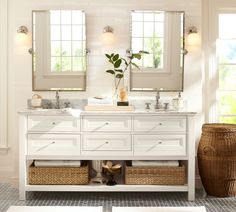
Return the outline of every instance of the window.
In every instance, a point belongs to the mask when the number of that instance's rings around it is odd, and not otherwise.
[[[149,52],[149,54],[144,55],[142,59],[136,62],[140,67],[147,68],[163,69],[164,65],[164,57],[165,51],[164,51],[165,23],[164,25],[165,19],[165,13],[162,11],[132,11],[132,37],[131,48],[134,53],[141,51],[139,50],[144,50]]]
[[[219,113],[219,121],[226,123],[232,123],[236,124],[236,28],[234,27],[236,20],[236,14],[223,13],[225,14],[219,14],[219,36],[217,48],[218,59],[219,81],[219,99],[218,103]]]
[[[33,56],[38,58],[41,57],[46,59],[42,61],[47,61],[44,70],[49,74],[57,74],[61,73],[63,74],[67,73],[68,74],[78,72],[82,72],[86,71],[86,44],[85,21],[85,12],[78,10],[51,10],[47,12],[37,13],[37,17],[33,17],[34,37],[34,53],[37,49],[37,56]],[[34,60],[34,66],[36,71],[37,67],[36,60]],[[50,54],[45,53],[45,49]],[[37,37],[37,44],[35,41]],[[43,55],[39,55],[43,52]],[[42,33],[40,32],[45,31]]]

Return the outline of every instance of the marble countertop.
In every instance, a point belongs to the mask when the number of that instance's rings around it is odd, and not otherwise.
[[[57,115],[63,116],[63,115],[67,116],[70,115],[76,117],[80,117],[80,115],[106,115],[104,114],[111,115],[120,115],[125,114],[123,115],[131,114],[129,115],[136,114],[141,114],[152,115],[156,114],[161,115],[192,115],[192,116],[196,114],[196,112],[183,110],[184,111],[168,110],[161,109],[159,110],[148,110],[136,109],[132,111],[86,111],[78,109],[66,108],[64,109],[28,109],[22,110],[18,112],[19,114],[28,115]]]

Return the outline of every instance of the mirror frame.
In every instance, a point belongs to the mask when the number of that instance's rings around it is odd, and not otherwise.
[[[34,82],[34,56],[33,58],[34,50],[34,24],[33,19],[35,11],[36,12],[47,12],[51,10],[70,10],[70,11],[74,10],[78,10],[80,9],[50,9],[48,10],[32,10],[31,17],[32,24],[31,25],[32,32],[31,47],[29,50],[29,52],[31,55],[32,59],[31,60],[32,64],[31,68],[32,66],[32,91],[49,91],[56,92],[54,91],[72,92],[82,92],[86,91],[87,85],[87,77],[88,59],[88,53],[89,51],[87,47],[87,27],[86,27],[85,27],[86,40],[85,42],[86,46],[85,50],[86,52],[86,65],[85,63],[86,70],[84,86],[84,89],[74,89],[70,90],[64,89],[56,89],[52,90],[42,89],[35,89]],[[84,10],[80,10],[81,11],[85,13],[85,11]],[[85,25],[86,26],[86,18],[85,19]]]
[[[163,10],[131,10],[130,13],[130,47],[127,51],[127,52],[131,50],[132,51],[132,14],[133,11],[156,11],[171,12],[182,13],[183,15],[183,32],[182,30],[183,36],[183,49],[181,49],[183,57],[182,64],[182,78],[181,89],[179,90],[162,90],[160,89],[161,92],[183,92],[184,90],[184,82],[185,66],[184,68],[185,62],[185,55],[187,54],[186,51],[186,41],[185,35],[186,31],[185,26],[185,11],[179,10],[181,11]],[[144,88],[139,90],[135,89],[136,90],[132,89],[131,77],[132,75],[132,69],[130,66],[129,71],[130,71],[129,78],[130,89],[128,90],[131,92],[155,92],[158,90],[155,88],[151,89],[147,88],[146,89]]]

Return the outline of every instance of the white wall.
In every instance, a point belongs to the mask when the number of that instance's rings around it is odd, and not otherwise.
[[[103,53],[115,51],[125,55],[126,48],[129,48],[130,38],[130,10],[173,10],[177,11],[181,10],[186,12],[186,27],[194,25],[199,29],[201,28],[201,0],[138,0],[122,0],[118,1],[112,0],[55,0],[51,1],[47,0],[8,0],[9,7],[8,12],[9,21],[8,34],[8,54],[9,58],[8,63],[8,108],[9,112],[8,117],[8,144],[11,148],[6,155],[0,155],[0,182],[5,181],[12,182],[17,181],[18,175],[18,128],[17,111],[26,108],[26,100],[32,97],[31,66],[31,57],[28,53],[29,44],[23,45],[16,41],[16,31],[20,25],[26,25],[31,30],[31,11],[43,9],[81,9],[85,10],[87,17],[87,39],[88,47],[91,52],[88,59],[87,84],[87,92],[68,92],[62,93],[62,98],[87,98],[88,96],[103,95],[110,95],[111,93],[113,82],[109,75],[105,73],[107,63]],[[184,86],[184,98],[188,100],[188,108],[199,113],[196,118],[196,142],[199,139],[203,117],[202,114],[202,84],[201,61],[201,47],[188,47],[189,52],[186,58]],[[102,30],[107,25],[113,26],[116,39],[116,44],[112,47],[104,46],[102,42]],[[143,93],[131,92],[130,96],[147,96],[154,98],[155,93]],[[55,94],[49,92],[39,93],[45,98],[54,98]],[[126,76],[126,82],[128,82],[128,76]]]

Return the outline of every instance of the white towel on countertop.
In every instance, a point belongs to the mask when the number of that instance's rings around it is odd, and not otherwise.
[[[88,105],[112,105],[113,103],[112,99],[110,98],[99,98],[91,97],[93,98],[88,98]]]
[[[80,167],[81,165],[81,161],[79,160],[35,160],[34,163],[35,167]]]
[[[133,167],[144,166],[152,167],[155,166],[163,166],[174,167],[178,167],[179,165],[179,161],[175,161],[163,160],[158,160],[160,161],[156,160],[149,161],[139,160],[134,160],[132,161],[132,165]]]

